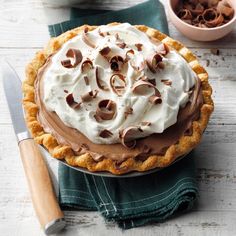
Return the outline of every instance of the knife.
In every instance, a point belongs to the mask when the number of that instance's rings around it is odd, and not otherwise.
[[[49,173],[43,157],[37,145],[31,137],[26,126],[23,113],[22,104],[22,95],[21,82],[14,69],[6,62],[2,62],[3,87],[5,91],[6,99],[8,104],[13,126],[17,139],[21,157],[31,196],[34,208],[42,228],[47,235],[56,233],[63,229],[66,225],[63,213],[60,208],[55,195]]]

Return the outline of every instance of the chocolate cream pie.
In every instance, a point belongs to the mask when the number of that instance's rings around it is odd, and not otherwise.
[[[44,50],[38,52],[26,70],[26,79],[23,84],[24,98],[23,103],[26,115],[26,120],[32,135],[38,143],[44,146],[53,157],[65,160],[69,165],[86,168],[90,171],[108,171],[114,174],[121,174],[133,171],[144,171],[159,167],[165,167],[169,165],[179,157],[191,151],[200,141],[202,134],[206,127],[214,106],[211,97],[212,90],[208,82],[208,75],[192,53],[180,43],[154,29],[142,25],[134,26],[127,23],[122,24],[114,23],[97,27],[85,25],[67,32],[51,40]]]

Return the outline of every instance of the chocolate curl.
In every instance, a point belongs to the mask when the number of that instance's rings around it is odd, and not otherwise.
[[[66,101],[69,106],[74,109],[79,109],[81,107],[81,103],[77,103],[74,99],[72,92],[70,95],[69,93],[66,97]]]
[[[224,16],[223,18],[222,14],[218,14],[216,10],[212,8],[205,10],[203,14],[203,18],[205,22],[205,24],[209,27],[215,27],[219,25],[224,22]]]
[[[124,60],[121,56],[117,55],[115,56],[114,56],[110,59],[109,64],[110,62],[110,68],[114,71],[119,71],[121,69],[121,65],[125,64],[124,63]]]
[[[63,66],[67,68],[73,68],[77,66],[82,60],[82,54],[80,50],[76,49],[69,49],[66,54],[66,56],[73,59],[74,61],[73,65],[70,59],[69,59],[62,61],[61,62],[62,66]]]
[[[133,108],[128,106],[128,108],[127,106],[124,113],[125,115],[125,120],[128,116],[129,115],[133,114]]]
[[[126,82],[125,77],[121,74],[116,73],[118,74],[113,74],[110,78],[110,85],[114,93],[115,93],[119,96],[121,96],[124,92],[124,90],[126,86]]]
[[[109,89],[106,85],[99,77],[99,69],[100,68],[96,67],[95,72],[95,76],[97,85],[99,89],[106,91],[110,90]]]
[[[168,86],[171,86],[172,85],[172,81],[164,79],[162,79],[161,82]]]
[[[217,6],[217,8],[216,8],[218,12],[219,12],[223,15],[229,18],[232,18],[234,13],[234,11],[232,7],[227,3],[229,2],[222,0],[224,1],[220,1]]]
[[[156,95],[153,95],[149,97],[149,102],[155,105],[157,104],[161,104],[162,102],[162,101],[161,97],[160,97]]]
[[[103,32],[102,33],[100,29],[98,29],[98,32],[101,37],[105,37],[105,34]]]
[[[182,9],[180,10],[179,11],[177,14],[178,16],[181,20],[192,20],[192,18],[193,18],[190,10],[186,9]]]
[[[112,132],[106,129],[104,129],[104,130],[100,132],[99,136],[103,138],[109,138],[114,134]]]
[[[92,100],[92,99],[97,97],[98,91],[96,90],[92,91],[91,91],[83,95],[81,95],[81,100],[84,102],[88,102]]]
[[[191,10],[192,15],[196,16],[203,13],[205,9],[204,6],[200,3],[198,3],[195,7],[195,8]]]
[[[109,120],[113,119],[114,116],[116,112],[116,103],[111,100],[107,99],[103,100],[101,100],[98,104],[98,106],[96,112],[95,118],[98,122],[99,118],[101,120]]]
[[[87,26],[84,30],[84,32],[82,34],[82,39],[84,42],[84,43],[93,48],[94,48],[97,46],[89,39],[88,34],[88,29]]]
[[[87,70],[93,69],[93,64],[91,60],[89,59],[88,59],[84,61],[81,66],[81,69],[83,73],[89,71]]]
[[[164,56],[170,52],[168,51],[170,51],[168,46],[164,43],[163,43],[157,46],[157,53],[159,53]]]
[[[135,138],[136,138],[138,133],[141,132],[139,128],[134,126],[130,126],[132,127],[129,127],[123,130],[120,134],[121,144],[127,148],[131,149],[135,147],[136,146],[136,142]]]
[[[137,43],[139,44],[135,44],[136,47],[138,51],[142,51],[143,44]]]
[[[130,56],[135,54],[134,50],[133,49],[129,49],[126,53],[125,59],[126,63],[129,59],[130,60],[131,57]]]
[[[111,50],[110,47],[106,46],[108,47],[105,47],[98,52],[103,56],[107,56]]]
[[[61,65],[66,68],[73,68],[73,65],[71,64],[71,60],[68,59],[66,60],[61,61]]]
[[[122,49],[124,49],[126,46],[127,45],[123,42],[119,43],[116,43],[116,45]]]
[[[151,122],[143,121],[142,123],[141,121],[141,126],[151,126]]]
[[[154,94],[149,97],[149,101],[153,104],[158,104],[162,103],[161,95],[159,91],[154,85],[149,82],[141,80],[138,80],[133,86],[133,92],[136,93],[140,94],[144,94],[142,90],[142,89],[146,87],[153,88],[154,90]]]
[[[85,83],[88,87],[89,83],[89,78],[86,76],[84,76]]]
[[[162,56],[159,54],[157,53],[155,54],[151,57],[146,60],[146,63],[148,67],[152,73],[156,73],[156,72],[160,67],[161,69],[164,68],[164,64],[160,62],[162,62]]]

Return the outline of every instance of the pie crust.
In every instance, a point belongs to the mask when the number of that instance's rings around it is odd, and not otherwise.
[[[143,25],[136,25],[135,27],[141,31],[145,32],[149,36],[154,38],[166,44],[175,50],[186,60],[193,70],[198,76],[201,82],[203,98],[203,104],[200,110],[200,118],[192,123],[192,134],[187,136],[183,135],[176,144],[170,146],[164,155],[151,155],[145,160],[138,160],[134,158],[130,158],[118,164],[116,160],[105,158],[100,161],[95,161],[88,153],[78,156],[76,155],[70,146],[60,144],[52,134],[46,133],[37,118],[38,108],[35,101],[35,92],[34,83],[36,79],[38,71],[44,64],[49,56],[56,52],[64,43],[82,32],[87,26],[89,31],[93,30],[98,27],[96,26],[83,25],[83,26],[68,31],[55,38],[52,38],[44,49],[36,53],[35,58],[26,66],[26,78],[23,83],[23,92],[24,96],[23,101],[23,105],[25,112],[25,116],[26,122],[31,133],[37,143],[44,146],[53,157],[61,160],[65,160],[69,165],[85,168],[92,172],[103,171],[107,171],[113,174],[118,175],[134,171],[142,172],[159,167],[163,168],[171,164],[179,157],[188,153],[199,144],[204,130],[206,129],[210,116],[214,109],[214,105],[211,97],[212,89],[208,82],[208,75],[204,68],[199,63],[196,57],[192,52],[179,42],[156,30]],[[115,25],[120,23],[112,23],[108,25]]]

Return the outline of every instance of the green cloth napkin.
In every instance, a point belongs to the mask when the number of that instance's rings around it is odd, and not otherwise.
[[[126,178],[110,178],[91,175],[79,172],[60,164],[59,169],[59,201],[62,206],[75,208],[85,210],[98,210],[107,221],[116,221],[121,228],[127,229],[144,225],[153,222],[161,222],[167,218],[190,209],[196,199],[198,194],[198,190],[195,178],[195,168],[194,161],[191,154],[177,163],[161,171],[140,177]],[[56,36],[68,30],[83,24],[100,25],[115,21],[120,22],[128,22],[132,24],[144,24],[151,27],[156,28],[167,34],[168,34],[168,27],[164,9],[158,0],[151,0],[127,9],[116,11],[71,9],[71,20],[57,24],[48,26],[51,36]]]

